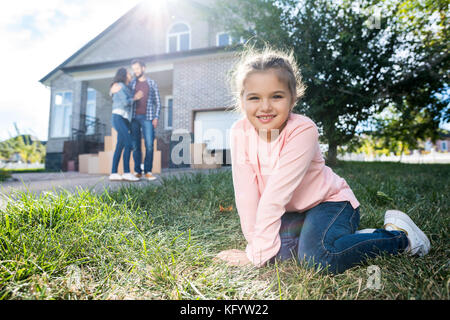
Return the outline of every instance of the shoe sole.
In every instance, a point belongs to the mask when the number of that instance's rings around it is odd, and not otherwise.
[[[355,231],[355,234],[363,234],[372,233],[377,229],[371,228],[367,228],[369,229],[364,229]]]
[[[425,244],[425,248],[421,248],[416,252],[420,256],[425,256],[429,251],[431,246],[430,242],[428,238],[425,234],[413,221],[408,215],[400,211],[394,210],[387,210],[385,216],[385,223],[391,223],[401,228],[405,222],[417,235],[421,242]]]

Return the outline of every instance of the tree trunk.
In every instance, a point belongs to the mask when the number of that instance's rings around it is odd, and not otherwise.
[[[401,151],[400,160],[399,159],[398,163],[401,163],[404,152],[404,145],[402,142],[402,147]]]
[[[328,148],[327,165],[330,166],[335,166],[337,163],[337,147],[338,147],[337,143],[333,141],[334,142],[329,142]]]

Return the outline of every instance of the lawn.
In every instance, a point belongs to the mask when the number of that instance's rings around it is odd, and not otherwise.
[[[1,183],[11,178],[13,173],[32,173],[45,172],[49,172],[51,171],[46,171],[45,168],[39,169],[10,169],[0,168],[0,183]]]
[[[246,247],[235,208],[231,172],[223,172],[207,175],[201,173],[163,180],[161,185],[150,185],[145,188],[128,187],[115,192],[93,193],[81,190],[76,193],[47,193],[38,197],[25,193],[15,193],[16,200],[0,208],[0,298],[5,299],[449,299],[449,262],[450,165],[422,165],[387,163],[368,163],[346,162],[333,169],[347,180],[361,204],[361,228],[382,227],[385,210],[393,208],[407,212],[429,237],[432,245],[430,253],[423,258],[407,256],[382,256],[335,276],[317,273],[291,261],[257,269],[252,267],[236,268],[213,262],[214,256],[223,249]],[[367,286],[371,280],[370,266],[376,266],[380,273],[380,287]],[[233,211],[222,210],[233,205]]]

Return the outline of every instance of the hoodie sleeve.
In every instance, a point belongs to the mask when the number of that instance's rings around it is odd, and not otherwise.
[[[230,139],[230,147],[232,163],[232,174],[236,207],[240,220],[241,228],[245,238],[250,246],[253,241],[254,225],[255,227],[257,209],[260,197],[258,186],[257,176],[250,163],[245,145],[246,145],[245,138],[246,140],[245,133],[241,126],[234,124],[231,130]]]
[[[249,259],[257,266],[261,266],[277,254],[280,248],[280,241],[279,232],[281,224],[281,217],[285,212],[285,208],[291,199],[295,190],[302,181],[319,147],[318,140],[318,132],[317,128],[313,123],[303,127],[299,127],[293,130],[280,152],[279,157],[274,170],[268,179],[267,183],[258,205],[252,238],[252,243],[247,248],[246,252]]]

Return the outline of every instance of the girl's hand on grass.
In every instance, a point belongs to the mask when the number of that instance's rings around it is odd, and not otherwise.
[[[229,249],[231,250],[226,250],[219,253],[214,260],[217,262],[219,261],[223,261],[227,263],[227,265],[232,266],[245,266],[251,264],[251,262],[247,257],[246,253],[244,251],[236,249]]]

